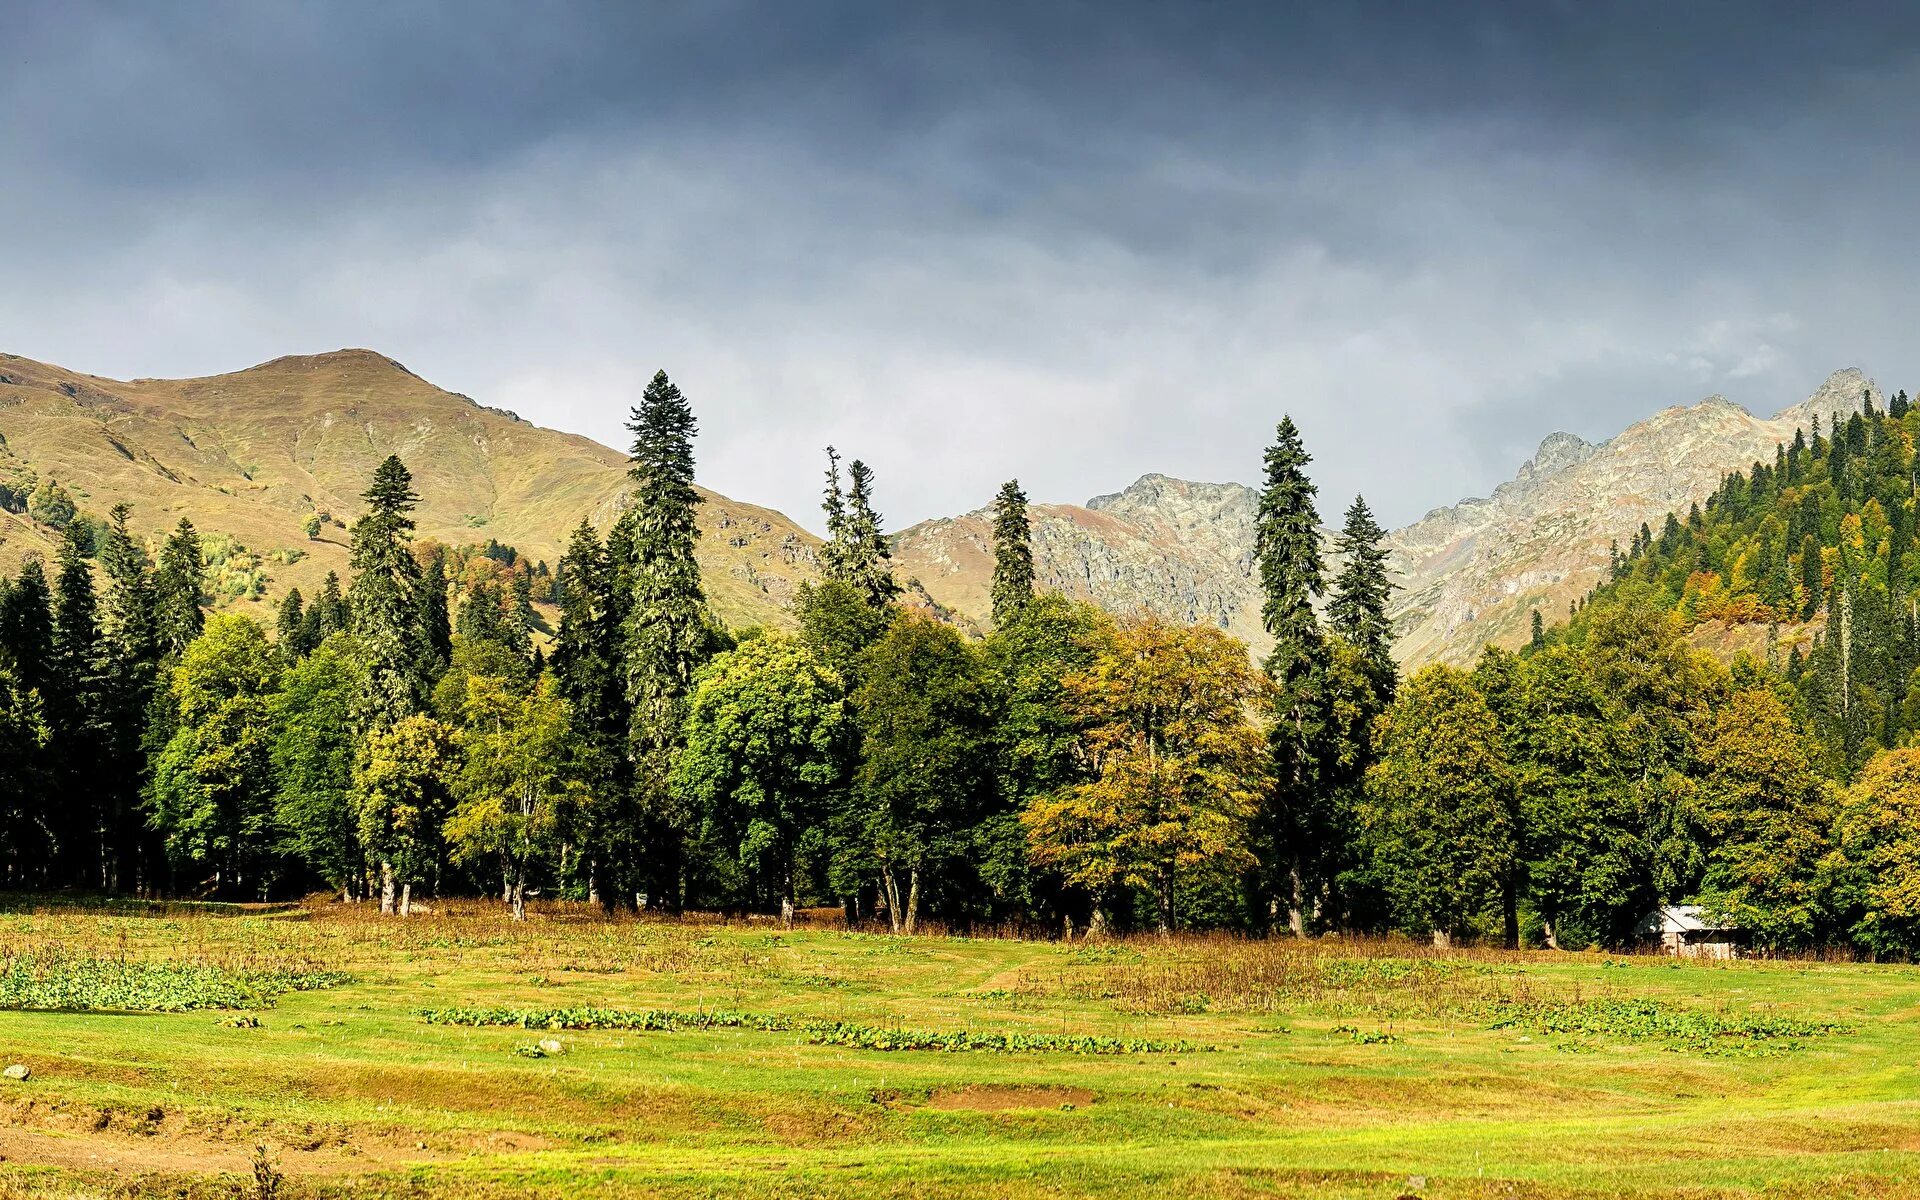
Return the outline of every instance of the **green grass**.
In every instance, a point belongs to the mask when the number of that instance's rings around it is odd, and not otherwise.
[[[32,1066],[33,1078],[0,1089],[0,1196],[256,1195],[254,1147],[285,1177],[278,1195],[616,1195],[1544,1197],[1920,1196],[1920,972],[1908,967],[1813,963],[1692,964],[1571,954],[1442,953],[1409,943],[1141,939],[1088,947],[988,939],[906,938],[741,924],[605,921],[575,909],[544,907],[518,929],[494,907],[459,903],[404,922],[334,905],[269,912],[0,904],[0,956],[12,961],[143,964],[126,970],[327,980],[333,987],[277,992],[274,1006],[244,1013],[0,1012],[0,1058]]]

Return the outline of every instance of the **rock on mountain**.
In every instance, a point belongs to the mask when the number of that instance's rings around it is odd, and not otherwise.
[[[1487,642],[1513,646],[1526,638],[1533,610],[1555,619],[1602,577],[1613,541],[1627,542],[1643,522],[1653,525],[1709,495],[1725,473],[1765,457],[1817,414],[1826,428],[1836,415],[1858,410],[1864,393],[1883,404],[1879,389],[1856,368],[1835,372],[1809,400],[1764,420],[1720,396],[1662,411],[1600,444],[1557,432],[1491,497],[1462,500],[1389,535],[1387,543],[1400,583],[1394,606],[1398,656],[1410,666],[1435,661],[1469,662]],[[1270,644],[1261,627],[1252,555],[1256,493],[1244,485],[1194,483],[1149,474],[1121,492],[1081,505],[1037,505],[1032,508],[1037,573],[1043,585],[1120,612],[1148,610],[1184,620],[1215,622],[1263,654]],[[978,621],[986,617],[992,563],[989,515],[983,511],[914,526],[895,539],[895,562],[941,605]]]
[[[15,356],[0,355],[0,484],[56,479],[89,515],[102,516],[117,502],[129,503],[135,530],[156,537],[187,516],[206,534],[227,533],[261,561],[269,601],[296,585],[311,595],[331,569],[347,575],[347,531],[373,467],[390,452],[400,454],[414,474],[419,535],[454,545],[498,540],[533,558],[556,562],[571,530],[584,516],[604,530],[627,501],[626,458],[590,439],[543,428],[434,386],[387,357],[363,349],[283,358],[235,373],[195,379],[120,381],[85,375]],[[813,574],[817,539],[777,512],[705,491],[700,561],[716,609],[729,623],[788,623],[787,603],[798,581]],[[57,534],[20,514],[0,511],[0,571],[11,573],[28,552],[51,555]],[[314,511],[331,517],[316,540],[308,540],[302,525]]]

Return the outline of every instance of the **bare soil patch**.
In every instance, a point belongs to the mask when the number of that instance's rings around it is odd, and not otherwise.
[[[1093,1103],[1096,1098],[1093,1092],[1084,1088],[1043,1086],[971,1085],[962,1089],[936,1092],[930,1100],[930,1107],[943,1110],[1003,1111],[1021,1109],[1059,1108],[1066,1105],[1084,1107]]]

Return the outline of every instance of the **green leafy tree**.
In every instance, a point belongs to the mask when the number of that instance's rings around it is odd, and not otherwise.
[[[1449,945],[1501,898],[1516,870],[1519,852],[1513,778],[1494,714],[1468,674],[1442,664],[1425,668],[1410,679],[1381,721],[1381,757],[1369,772],[1365,830],[1397,919],[1405,929],[1430,931],[1437,945]]]
[[[1008,480],[999,490],[994,503],[993,537],[995,560],[991,591],[993,624],[997,628],[1010,622],[1033,600],[1035,588],[1034,564],[1026,496],[1016,480]]]
[[[976,830],[991,810],[994,794],[990,690],[981,656],[951,627],[919,614],[901,613],[886,633],[866,653],[860,686],[852,698],[863,752],[854,785],[868,847],[881,877],[894,932],[914,933],[924,894],[938,891],[938,881],[968,874],[977,857]]]
[[[441,828],[452,807],[452,791],[462,765],[458,731],[425,713],[414,713],[385,728],[370,731],[357,754],[353,793],[358,842],[378,873],[382,913],[409,914],[412,884],[426,880],[441,855]]]
[[[1248,712],[1265,699],[1271,683],[1249,665],[1243,646],[1212,626],[1176,626],[1157,617],[1144,617],[1107,630],[1088,669],[1064,681],[1070,706],[1083,722],[1082,751],[1090,765],[1090,778],[1030,803],[1023,816],[1035,862],[1060,870],[1069,883],[1085,889],[1100,902],[1122,887],[1142,889],[1152,896],[1163,933],[1174,928],[1176,892],[1184,877],[1199,871],[1231,873],[1251,865],[1246,831],[1268,782],[1270,766],[1263,732],[1248,720]]]
[[[155,765],[149,795],[151,822],[160,833],[175,870],[201,876],[216,894],[264,896],[272,880],[270,853],[273,811],[272,724],[268,702],[278,686],[282,667],[263,630],[245,615],[225,614],[213,618],[172,669],[169,685],[179,723]]]
[[[281,852],[299,861],[349,899],[364,893],[367,864],[360,842],[353,794],[355,757],[361,745],[354,719],[354,704],[364,690],[363,663],[346,634],[332,635],[291,667],[272,703],[273,739],[271,754],[276,789],[275,814]]]
[[[1704,719],[1700,756],[1703,817],[1709,846],[1701,896],[1704,903],[1750,933],[1758,943],[1774,949],[1807,949],[1825,942],[1831,930],[1827,882],[1822,873],[1836,808],[1815,766],[1815,752],[1789,708],[1770,689],[1750,688],[1736,691]]]
[[[825,798],[843,770],[842,747],[848,721],[842,681],[799,640],[770,635],[752,639],[716,657],[702,670],[689,717],[687,747],[676,768],[674,789],[701,818],[706,839],[739,866],[749,892],[777,897],[783,918],[790,925],[809,851],[819,849]]]
[[[525,899],[530,868],[538,859],[552,855],[571,822],[572,811],[583,802],[586,784],[578,769],[579,749],[565,701],[549,677],[531,691],[517,690],[500,678],[473,675],[467,679],[465,762],[454,789],[455,806],[445,825],[445,836],[456,861],[473,862],[492,858],[501,869],[504,894],[515,920],[525,920]]]

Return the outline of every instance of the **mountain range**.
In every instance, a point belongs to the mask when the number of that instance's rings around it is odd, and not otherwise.
[[[535,559],[557,560],[572,527],[584,518],[604,528],[626,502],[625,456],[584,437],[547,429],[435,386],[371,350],[282,358],[232,374],[185,380],[111,380],[0,354],[0,484],[23,492],[55,479],[91,515],[128,502],[136,530],[156,538],[185,515],[204,531],[230,534],[253,572],[227,602],[269,603],[290,587],[316,588],[330,569],[346,574],[346,531],[373,465],[397,452],[414,472],[420,535],[455,545],[496,539]],[[1836,372],[1806,401],[1763,419],[1721,396],[1661,411],[1601,443],[1557,432],[1490,497],[1461,500],[1387,536],[1399,585],[1393,610],[1402,662],[1467,661],[1488,641],[1511,645],[1525,638],[1533,610],[1558,618],[1606,572],[1610,545],[1706,497],[1729,470],[1743,469],[1819,417],[1824,425],[1881,393],[1857,368]],[[1152,474],[1082,505],[1035,503],[1030,511],[1040,585],[1120,611],[1143,609],[1218,625],[1264,653],[1253,557],[1256,491],[1239,483],[1199,483]],[[799,583],[816,575],[818,539],[779,512],[706,491],[699,558],[716,611],[730,623],[790,625],[789,603]],[[976,631],[986,624],[992,563],[989,513],[981,511],[919,523],[894,536],[896,572],[922,601]],[[0,571],[13,571],[26,553],[52,554],[56,533],[24,513],[0,510]],[[304,531],[315,513],[323,518],[317,538]]]

